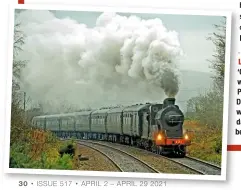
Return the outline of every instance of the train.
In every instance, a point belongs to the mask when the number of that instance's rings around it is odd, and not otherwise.
[[[186,148],[191,144],[191,140],[189,136],[188,132],[184,132],[183,126],[184,120],[184,115],[179,106],[175,104],[175,98],[165,98],[162,104],[158,103],[150,103],[140,104],[110,108],[97,109],[93,110],[62,114],[46,115],[37,116],[33,117],[32,122],[33,126],[40,129],[47,130],[52,132],[61,138],[67,138],[74,137],[78,139],[86,139],[107,141],[135,146],[160,154],[167,155],[174,155],[180,157],[185,157],[186,153]]]

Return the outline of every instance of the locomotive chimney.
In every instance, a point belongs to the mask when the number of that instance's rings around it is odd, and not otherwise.
[[[163,102],[163,107],[166,107],[170,105],[175,105],[175,98],[166,98]]]

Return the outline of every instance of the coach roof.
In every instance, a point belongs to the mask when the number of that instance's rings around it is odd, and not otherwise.
[[[121,113],[125,107],[121,106],[123,107],[118,107],[110,109],[108,112],[109,114],[114,113]]]
[[[136,112],[144,109],[149,108],[149,106],[152,104],[136,104],[138,105],[134,105],[124,108],[124,110],[122,111],[126,112],[131,111],[135,111]]]

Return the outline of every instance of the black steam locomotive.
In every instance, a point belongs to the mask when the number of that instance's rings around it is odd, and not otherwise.
[[[102,140],[121,143],[140,147],[161,154],[174,154],[179,157],[184,157],[186,153],[186,146],[190,145],[190,140],[188,134],[183,134],[183,129],[184,115],[177,105],[175,105],[175,98],[168,98],[163,101],[163,104],[154,104],[150,103],[133,105],[125,107],[120,107],[87,111],[63,114],[49,115],[38,116],[33,118],[32,123],[38,128],[51,131],[61,138],[75,137],[82,139],[91,139]]]

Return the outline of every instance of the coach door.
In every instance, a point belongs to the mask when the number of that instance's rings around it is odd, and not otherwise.
[[[150,117],[149,114],[150,113],[144,112],[143,111],[142,120],[142,124],[143,122],[142,129],[143,132],[142,133],[142,138],[148,138],[149,130],[149,124],[148,120],[149,122],[148,118]]]
[[[132,129],[133,135],[136,135],[136,129],[134,125],[133,118],[133,113],[131,113],[129,114],[130,118],[130,124]]]

